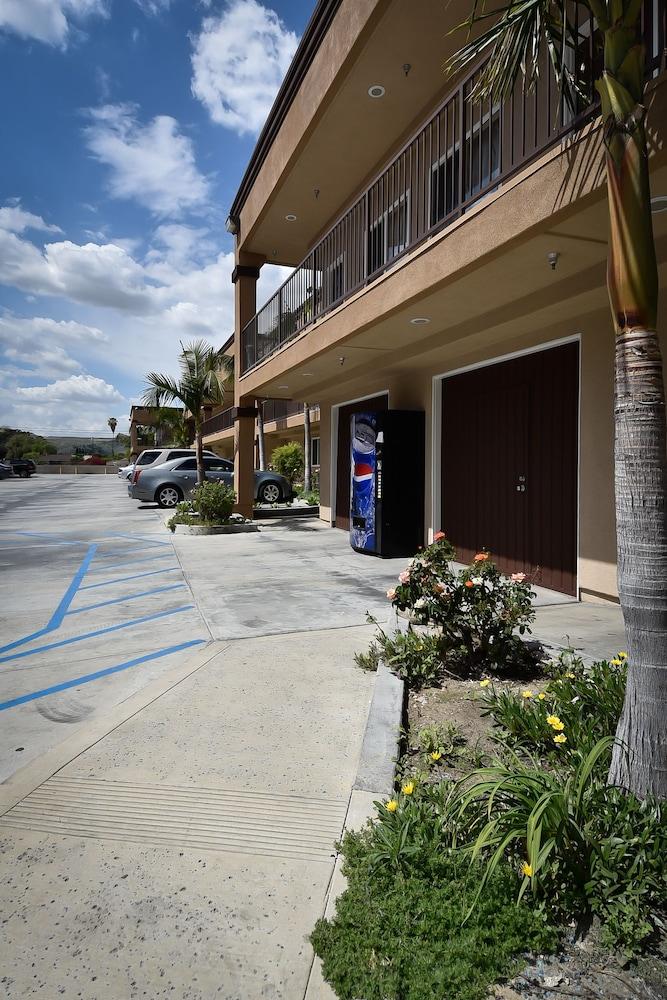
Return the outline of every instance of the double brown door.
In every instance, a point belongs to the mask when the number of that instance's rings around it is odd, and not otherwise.
[[[384,394],[368,399],[338,407],[337,460],[336,498],[335,513],[335,526],[348,531],[350,527],[350,490],[351,486],[350,427],[350,419],[353,414],[364,412],[375,412],[388,409],[388,395]]]
[[[443,379],[442,403],[442,527],[457,549],[457,559],[468,563],[480,549],[488,549],[504,573],[524,572],[538,585],[576,595],[578,432],[578,344],[571,343]]]

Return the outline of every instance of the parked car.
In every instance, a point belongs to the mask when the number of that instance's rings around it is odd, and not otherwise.
[[[22,478],[29,478],[32,474],[36,472],[36,465],[31,459],[20,458],[22,459],[13,459],[9,461],[13,470],[14,474]]]
[[[134,463],[127,464],[129,465],[119,467],[118,472],[118,477],[122,479],[130,480],[135,467]]]
[[[4,461],[0,461],[0,479],[4,479],[12,477],[14,473],[12,468],[11,463]]]
[[[135,468],[131,482],[128,487],[128,494],[131,498],[146,502],[157,502],[160,507],[169,508],[175,507],[178,502],[189,496],[197,481],[196,460],[193,456],[144,469]],[[255,488],[255,499],[267,503],[272,503],[292,499],[292,486],[286,478],[275,473],[255,470],[254,474]],[[204,461],[206,479],[224,481],[233,487],[234,466],[231,461],[215,457],[205,456]]]

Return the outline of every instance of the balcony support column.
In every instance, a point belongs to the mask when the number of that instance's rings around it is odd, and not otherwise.
[[[241,373],[243,369],[242,355],[241,332],[256,313],[256,284],[264,258],[255,255],[237,251],[237,262],[232,277],[235,292],[234,383],[234,487],[236,495],[236,511],[249,518],[253,517],[254,499],[254,468],[256,400],[243,394]]]

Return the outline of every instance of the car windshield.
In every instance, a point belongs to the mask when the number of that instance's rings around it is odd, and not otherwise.
[[[146,465],[152,463],[158,457],[159,453],[158,451],[146,451],[141,454],[137,460],[136,465]]]

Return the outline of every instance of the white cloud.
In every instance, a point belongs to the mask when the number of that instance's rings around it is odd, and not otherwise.
[[[16,389],[17,396],[21,399],[26,399],[35,404],[59,402],[75,402],[94,403],[98,402],[113,403],[123,402],[124,398],[114,386],[95,376],[86,374],[79,374],[68,377],[43,386],[20,387]]]
[[[212,120],[241,134],[259,132],[265,120],[298,44],[298,37],[284,25],[275,11],[262,5],[255,0],[233,0],[220,15],[204,18],[199,36],[193,38],[192,67],[192,93],[207,109]]]
[[[46,232],[63,233],[58,226],[48,224],[39,216],[23,210],[19,204],[6,205],[0,209],[0,228],[9,232],[22,233],[27,229]]]
[[[0,0],[0,30],[16,34],[23,38],[36,40],[49,44],[65,47],[72,28],[72,20],[82,19],[93,14],[106,15],[107,11],[105,0]]]
[[[46,317],[23,317],[7,314],[0,316],[0,353],[3,370],[10,366],[16,376],[22,378],[36,376],[49,377],[79,372],[83,367],[80,360],[71,354],[72,350],[80,351],[90,345],[95,346],[109,341],[108,337],[101,329],[72,321],[59,321]]]
[[[91,123],[85,130],[87,145],[97,160],[110,168],[109,191],[114,198],[135,200],[159,216],[180,216],[185,210],[195,211],[204,207],[210,196],[210,180],[199,171],[196,164],[193,144],[190,138],[180,132],[178,122],[170,116],[157,116],[145,125],[137,119],[135,106],[127,104],[105,105],[90,111]]]
[[[171,0],[135,0],[135,2],[146,15],[156,16],[169,9]]]

